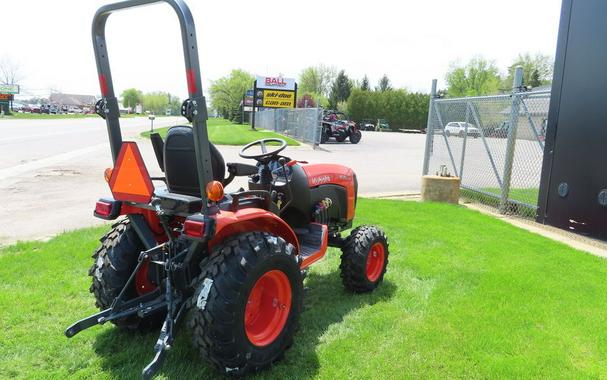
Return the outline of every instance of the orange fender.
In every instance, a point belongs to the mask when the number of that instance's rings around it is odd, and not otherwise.
[[[269,233],[273,235],[282,237],[286,241],[296,247],[298,253],[300,249],[296,235],[289,225],[277,216],[269,211],[257,208],[245,208],[235,212],[227,211],[221,211],[215,215],[216,223],[214,236],[209,242],[209,249],[220,243],[227,238],[234,235],[243,233],[256,231]]]

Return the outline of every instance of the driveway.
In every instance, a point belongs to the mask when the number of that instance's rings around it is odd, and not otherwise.
[[[109,189],[103,178],[103,170],[112,165],[104,120],[95,118],[87,119],[28,120],[0,120],[0,219],[6,222],[0,224],[0,245],[6,245],[18,240],[43,239],[64,231],[104,223],[91,215],[96,200],[101,196],[109,194]],[[316,162],[342,163],[353,168],[358,176],[360,196],[371,196],[385,194],[399,194],[419,191],[421,166],[423,158],[424,136],[392,133],[364,132],[362,140],[358,145],[343,143],[322,144],[321,149],[313,150],[310,146],[288,147],[284,153],[294,159]],[[152,175],[160,174],[149,140],[139,138],[139,132],[149,129],[149,122],[146,118],[121,119],[124,140],[134,140],[138,142],[146,163]],[[223,145],[220,149],[226,162],[243,160],[238,157],[239,147]],[[159,127],[179,124],[186,120],[176,117],[156,118],[155,126]],[[241,178],[228,187],[228,192],[246,184],[245,179]]]

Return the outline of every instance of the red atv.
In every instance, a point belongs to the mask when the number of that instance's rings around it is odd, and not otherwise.
[[[347,117],[341,112],[329,110],[324,113],[323,117],[320,143],[326,143],[332,136],[338,142],[344,142],[348,137],[352,144],[356,144],[361,141],[362,134],[356,123],[352,121],[347,120]]]
[[[190,11],[182,0],[165,0],[176,12],[181,24],[189,97],[182,105],[182,113],[194,126],[172,126],[164,140],[157,134],[152,134],[152,143],[163,177],[151,178],[135,142],[121,141],[118,103],[114,93],[106,47],[105,24],[111,12],[158,1],[154,0],[131,0],[100,7],[93,20],[93,39],[102,97],[96,105],[96,113],[106,120],[114,166],[104,173],[113,196],[99,199],[93,215],[106,220],[118,220],[101,240],[89,272],[92,279],[91,289],[100,312],[75,323],[64,331],[68,338],[87,328],[108,322],[129,330],[160,326],[160,335],[154,347],[155,357],[143,371],[144,378],[150,378],[157,372],[174,340],[180,321],[188,314],[190,334],[201,355],[223,373],[238,376],[263,369],[280,358],[293,341],[303,303],[303,281],[308,268],[324,256],[328,246],[341,248],[341,277],[346,288],[354,292],[369,292],[382,282],[388,261],[388,241],[381,229],[373,226],[356,227],[345,239],[339,233],[351,228],[355,212],[357,189],[356,176],[350,168],[333,164],[310,164],[292,159],[282,154],[287,144],[283,139],[263,139],[248,144],[239,152],[242,158],[253,160],[255,164],[225,163],[219,151],[208,139],[206,126],[207,112],[200,79],[195,28]],[[248,176],[248,189],[226,194],[223,189],[237,176]]]

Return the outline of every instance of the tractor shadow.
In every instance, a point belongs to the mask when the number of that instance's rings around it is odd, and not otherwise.
[[[322,337],[333,325],[341,323],[347,315],[362,307],[389,300],[395,292],[396,286],[386,279],[374,292],[365,294],[352,294],[343,288],[338,269],[326,274],[318,274],[311,271],[305,281],[304,311],[300,318],[300,327],[295,336],[293,345],[286,353],[283,359],[269,369],[250,378],[257,379],[307,379],[315,376],[321,367],[316,349]],[[122,379],[140,378],[142,370],[153,357],[153,347],[158,336],[158,330],[142,333],[123,331],[113,327],[104,330],[97,336],[93,346],[101,361],[101,368],[113,378]],[[173,348],[168,354],[163,367],[158,375],[171,379],[220,379],[225,378],[203,360],[190,342],[190,338],[185,323],[181,323]]]

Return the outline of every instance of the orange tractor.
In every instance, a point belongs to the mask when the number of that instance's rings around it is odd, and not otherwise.
[[[248,144],[239,152],[242,158],[253,160],[253,164],[225,163],[219,151],[208,139],[206,101],[202,94],[195,29],[190,11],[182,0],[163,0],[175,10],[180,22],[189,96],[182,106],[182,113],[193,125],[171,127],[164,140],[157,133],[151,136],[155,155],[164,176],[151,179],[136,142],[122,141],[117,100],[115,96],[106,47],[105,26],[107,18],[114,11],[159,2],[155,0],[129,0],[100,7],[93,20],[93,40],[102,96],[95,111],[106,120],[114,166],[105,173],[112,195],[97,201],[93,215],[106,220],[118,220],[102,239],[89,272],[92,278],[91,290],[101,311],[75,323],[64,331],[67,337],[72,337],[84,329],[109,322],[126,329],[161,328],[155,348],[155,358],[143,369],[143,378],[150,378],[157,372],[174,340],[180,321],[187,317],[193,343],[207,360],[224,373],[239,376],[263,369],[280,358],[293,341],[303,304],[303,281],[308,268],[324,256],[328,246],[341,248],[341,277],[346,288],[354,292],[372,292],[382,281],[388,261],[388,241],[382,230],[373,226],[356,227],[345,239],[339,233],[350,228],[356,211],[357,177],[349,167],[332,164],[309,164],[281,155],[287,144],[281,139],[263,139]],[[248,189],[226,194],[224,188],[237,176],[248,176]]]

